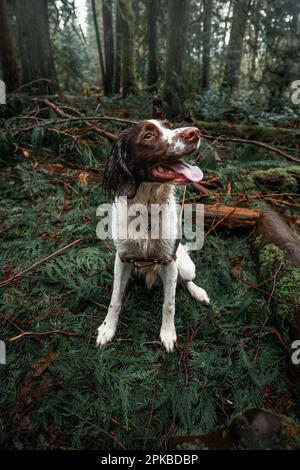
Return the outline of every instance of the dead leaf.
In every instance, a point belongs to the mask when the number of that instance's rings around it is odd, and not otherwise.
[[[80,183],[87,184],[88,184],[87,180],[89,176],[90,176],[88,172],[81,172],[79,175],[79,179]]]

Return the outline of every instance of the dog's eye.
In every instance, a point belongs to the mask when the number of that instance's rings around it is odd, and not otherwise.
[[[147,132],[144,136],[144,140],[148,140],[152,138],[154,135],[153,133],[149,132]]]

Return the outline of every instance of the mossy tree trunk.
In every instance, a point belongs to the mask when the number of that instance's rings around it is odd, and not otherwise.
[[[195,120],[193,123],[202,131],[207,131],[213,134],[221,134],[227,136],[233,136],[241,138],[256,140],[260,140],[267,143],[271,143],[273,145],[280,145],[284,146],[288,144],[291,149],[294,145],[297,148],[300,138],[300,130],[296,128],[295,129],[275,127],[259,125],[239,124],[235,124],[222,121],[212,122],[201,121]]]
[[[105,94],[111,94],[113,90],[114,64],[114,40],[113,29],[112,6],[112,0],[102,0],[103,31],[104,37],[104,47],[105,67],[104,88]]]
[[[120,91],[121,81],[121,60],[122,56],[121,52],[122,46],[122,26],[120,10],[120,0],[116,0],[116,4],[115,25],[115,56],[114,73],[113,90],[117,95]]]
[[[147,6],[147,13],[148,29],[147,33],[148,51],[148,73],[147,82],[149,87],[155,87],[157,83],[158,79],[157,56],[157,22],[158,4],[158,0],[147,0],[146,4]]]
[[[171,118],[182,113],[184,110],[184,87],[183,78],[184,62],[186,38],[186,30],[187,12],[189,4],[189,0],[169,0],[168,5],[167,47],[166,67],[165,71],[164,92],[164,100],[167,104],[166,115]]]
[[[120,6],[120,11],[122,31],[122,77],[123,97],[133,94],[137,91],[136,75],[135,66],[135,52],[134,29],[134,20],[132,4],[132,0],[119,0]]]
[[[105,75],[106,77],[105,68],[101,39],[99,28],[97,10],[96,0],[91,0],[92,5],[93,19],[95,31],[97,49],[99,60],[99,61],[101,72],[103,87],[105,87]]]
[[[16,14],[18,35],[20,56],[22,65],[22,73],[23,83],[29,83],[41,79],[46,79],[50,81],[50,84],[42,81],[32,84],[32,88],[41,93],[47,93],[56,89],[56,75],[50,39],[48,9],[48,0],[16,0]]]
[[[202,87],[205,91],[209,89],[210,69],[210,64],[211,42],[211,32],[212,16],[212,12],[213,0],[204,0],[203,23],[203,48],[202,71]]]
[[[248,16],[250,1],[248,0],[235,0],[234,3],[230,37],[228,46],[226,63],[223,80],[221,86],[221,91],[222,91],[229,95],[238,87],[241,63],[243,54],[243,46]]]
[[[10,92],[16,89],[20,84],[20,78],[19,73],[13,41],[13,39],[10,26],[8,9],[7,0],[0,0],[0,55],[2,71],[3,75],[3,79],[6,85],[7,92]]]

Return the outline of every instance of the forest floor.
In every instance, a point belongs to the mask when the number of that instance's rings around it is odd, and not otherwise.
[[[1,193],[0,228],[0,338],[6,343],[7,366],[0,366],[0,447],[8,449],[66,449],[261,448],[300,448],[299,366],[292,365],[289,325],[299,306],[300,272],[284,261],[276,246],[261,248],[253,229],[209,228],[203,249],[191,254],[197,270],[196,282],[207,290],[212,302],[210,307],[200,305],[179,287],[176,299],[176,327],[179,340],[176,352],[167,354],[158,342],[162,305],[162,292],[159,286],[148,292],[143,279],[133,278],[127,288],[116,339],[101,351],[95,347],[95,332],[105,316],[110,299],[113,279],[114,248],[111,241],[100,241],[96,235],[96,208],[105,200],[100,188],[101,170],[110,150],[110,143],[79,122],[56,124],[61,119],[43,105],[33,104],[27,96],[8,104],[8,115],[0,130]],[[299,180],[290,174],[298,171],[293,162],[257,146],[203,139],[200,164],[206,179],[218,182],[209,185],[210,195],[199,194],[190,186],[185,197],[199,202],[258,207],[266,203],[279,211],[296,235],[299,230],[300,211]],[[131,99],[122,108],[118,99],[102,100],[97,114],[142,119],[152,115],[151,100]],[[74,116],[92,109],[96,112],[97,99],[88,99],[84,102],[57,97],[52,100]],[[281,182],[271,189],[253,177],[254,172],[282,175]],[[103,120],[100,127],[117,134],[126,124]],[[20,276],[12,277],[28,268],[33,268]],[[43,124],[42,119],[52,119],[51,124]],[[66,246],[60,254],[50,256]],[[274,264],[280,258],[280,267]]]

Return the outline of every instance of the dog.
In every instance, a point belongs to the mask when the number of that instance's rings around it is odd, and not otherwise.
[[[114,271],[113,291],[107,315],[98,330],[96,345],[102,347],[112,340],[116,332],[123,296],[127,282],[133,270],[145,273],[148,288],[150,288],[158,278],[162,279],[164,296],[160,339],[167,352],[173,351],[177,338],[174,321],[175,311],[175,295],[178,278],[185,286],[194,299],[208,305],[210,301],[206,291],[194,283],[195,273],[195,266],[186,249],[178,240],[178,227],[179,215],[176,209],[175,186],[200,181],[203,176],[202,171],[196,166],[191,166],[181,159],[196,154],[200,145],[200,131],[195,127],[188,127],[173,129],[170,123],[153,119],[137,123],[120,134],[114,145],[104,171],[103,182],[103,190],[114,199],[113,212],[113,227],[120,228],[120,221],[131,222],[130,209],[137,204],[148,209],[154,205],[162,207],[162,214],[167,225],[169,235],[166,239],[160,236],[155,239],[151,239],[151,226],[141,224],[140,229],[127,238],[121,238],[117,234],[113,235],[116,252]]]

